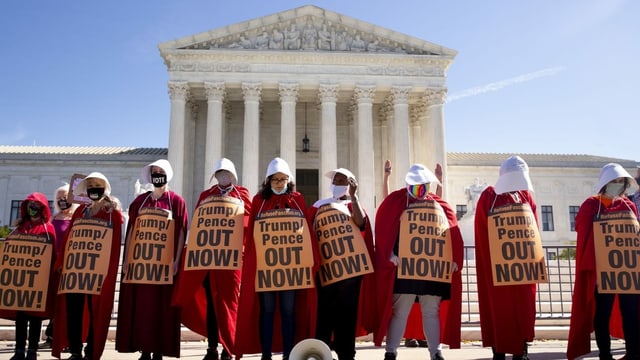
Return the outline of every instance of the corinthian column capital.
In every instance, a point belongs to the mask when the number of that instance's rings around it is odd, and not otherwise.
[[[296,102],[297,100],[299,85],[298,83],[279,83],[279,96],[281,102]]]
[[[320,84],[318,89],[319,93],[319,98],[322,103],[327,102],[331,102],[335,103],[337,100],[337,98],[339,86],[338,84]]]
[[[447,90],[446,88],[440,88],[438,89],[428,89],[426,92],[426,98],[429,106],[436,105],[441,105],[445,103]]]
[[[205,80],[204,85],[205,93],[209,102],[215,100],[222,101],[225,95],[225,82],[206,82]]]
[[[258,82],[254,82],[256,83],[242,83],[242,90],[243,96],[245,101],[260,101],[261,96],[262,84]]]
[[[185,81],[169,81],[168,83],[169,93],[171,100],[179,100],[186,101],[190,95],[189,84]]]
[[[373,102],[373,98],[375,94],[375,85],[356,85],[354,91],[354,95],[355,99],[358,104],[367,103],[371,104]]]
[[[390,91],[394,105],[404,104],[408,104],[409,100],[409,93],[412,87],[408,86],[393,86]]]

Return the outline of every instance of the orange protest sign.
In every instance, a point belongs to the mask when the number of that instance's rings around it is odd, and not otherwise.
[[[432,200],[427,200],[410,204],[401,216],[398,249],[398,278],[403,279],[426,280],[451,283],[451,275],[453,268],[452,242],[450,237],[448,220],[440,204]]]
[[[254,237],[257,260],[257,268],[255,288],[255,292],[268,291],[312,288],[314,286],[312,277],[313,257],[311,238],[304,216],[300,211],[292,209],[264,210],[255,221],[254,228]]]
[[[130,236],[128,245],[126,270],[122,281],[126,283],[151,284],[173,284],[173,272],[174,238],[175,222],[171,219],[169,210],[149,207],[140,209]]]
[[[110,223],[106,220],[98,219],[76,219],[69,231],[69,236],[64,250],[63,263],[58,293],[81,293],[93,295],[100,294],[104,280],[108,272],[113,230]]]
[[[320,281],[323,286],[343,280],[373,272],[373,266],[361,233],[351,218],[348,208],[340,204],[332,203],[320,207],[316,215],[314,226],[318,241],[321,258]]]
[[[624,211],[614,213],[602,214],[593,221],[594,244],[596,257],[596,278],[599,293],[613,293],[640,294],[640,273],[638,269],[640,258],[640,225],[635,215],[630,211]]]
[[[494,209],[488,216],[488,234],[493,277],[494,286],[540,283],[547,283],[548,279],[541,239],[533,212],[529,204],[518,203],[501,206]]]
[[[196,210],[191,224],[187,243],[184,270],[205,270],[222,269],[233,270],[240,269],[242,264],[242,256],[244,229],[243,219],[244,215],[244,203],[239,199],[227,196],[210,196],[201,203]]]
[[[46,235],[10,234],[4,241],[0,242],[0,309],[38,312],[45,310],[48,291],[53,246],[50,239]]]

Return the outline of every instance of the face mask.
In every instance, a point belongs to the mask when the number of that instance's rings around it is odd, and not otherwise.
[[[153,186],[157,188],[162,187],[167,184],[167,178],[166,174],[156,173],[152,173],[150,177],[151,177],[151,182]]]
[[[71,207],[71,204],[64,199],[59,199],[57,203],[59,208],[62,210],[65,210]]]
[[[429,189],[429,184],[419,184],[417,185],[407,185],[406,189],[410,196],[416,199],[423,199],[427,196]]]
[[[219,172],[215,174],[215,176],[220,186],[225,187],[229,186],[232,183],[233,179],[233,174],[232,176],[229,172],[223,171],[219,171]]]
[[[341,198],[347,194],[349,189],[349,185],[337,185],[331,184],[330,187],[331,193],[332,191],[333,198],[337,200]]]
[[[30,204],[28,207],[27,211],[30,217],[33,218],[38,216],[40,212],[40,208],[38,205],[34,204]]]
[[[102,198],[104,194],[105,190],[105,188],[100,187],[98,188],[91,188],[87,189],[87,194],[90,199],[94,201],[96,201]]]
[[[625,184],[623,183],[610,183],[606,185],[605,190],[605,195],[612,198],[620,195],[622,192]]]
[[[279,191],[272,187],[271,188],[272,192],[277,195],[281,195],[286,193],[288,188],[288,186],[284,186],[283,189]]]

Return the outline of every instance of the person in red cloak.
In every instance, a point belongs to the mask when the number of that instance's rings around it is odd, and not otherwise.
[[[48,294],[44,311],[21,311],[4,309],[0,310],[0,318],[15,320],[15,353],[11,360],[33,360],[37,359],[38,342],[40,338],[42,324],[42,320],[51,317],[54,307],[54,301],[57,283],[54,271],[50,271]],[[51,222],[51,214],[46,196],[38,191],[27,196],[20,205],[20,216],[14,224],[16,228],[7,236],[9,238],[13,235],[25,234],[37,236],[47,243],[55,245],[56,232]],[[56,251],[55,246],[52,252],[51,267],[53,267]]]
[[[126,353],[142,351],[141,360],[148,360],[152,359],[159,360],[164,356],[180,357],[181,328],[180,311],[171,304],[174,284],[140,284],[121,281],[118,306],[118,319],[116,331],[116,351]],[[143,182],[152,184],[154,190],[144,192],[136,197],[129,207],[129,219],[126,232],[122,270],[122,279],[127,274],[128,254],[132,245],[132,234],[141,208],[166,209],[174,226],[174,231],[169,238],[173,246],[173,276],[177,274],[188,223],[188,213],[184,199],[167,187],[173,176],[172,167],[166,159],[160,159],[142,168],[141,175]]]
[[[115,288],[121,246],[123,218],[118,200],[110,196],[111,188],[108,180],[102,173],[93,172],[84,179],[80,181],[74,190],[75,195],[86,194],[92,203],[81,205],[75,212],[72,219],[72,224],[64,239],[62,253],[66,252],[69,235],[79,219],[94,219],[105,220],[112,226],[112,234],[108,270],[101,287],[100,294],[96,295],[90,295],[82,293],[68,293],[58,294],[56,298],[56,310],[54,320],[54,334],[51,354],[55,357],[60,358],[62,349],[68,347],[71,354],[69,360],[83,360],[82,352],[83,340],[86,340],[85,355],[84,360],[97,360],[101,358],[107,338],[113,308]],[[56,263],[55,267],[59,272],[63,266],[65,257],[61,256]]]
[[[237,323],[235,352],[238,358],[247,353],[262,353],[261,360],[271,360],[272,352],[283,351],[283,360],[287,360],[295,342],[314,337],[316,325],[317,293],[315,287],[298,290],[255,292],[255,283],[257,268],[257,258],[254,234],[255,221],[263,211],[277,209],[297,209],[305,216],[307,212],[304,196],[296,191],[291,172],[287,163],[282,158],[275,158],[269,164],[266,177],[259,193],[255,195],[252,201],[248,235],[243,262],[242,283],[240,294]],[[313,232],[311,232],[312,244],[314,255],[314,264],[319,264],[317,244]],[[311,229],[307,221],[306,225]]]
[[[316,333],[316,338],[323,341],[335,350],[339,360],[353,360],[355,356],[355,340],[358,329],[374,331],[371,326],[363,323],[358,324],[359,315],[376,296],[373,292],[375,281],[374,272],[363,276],[357,276],[346,279],[324,286],[318,281],[318,309]],[[361,207],[356,193],[358,185],[354,175],[348,169],[340,168],[329,172],[325,175],[332,179],[331,189],[332,197],[319,200],[311,207],[308,213],[308,222],[314,225],[313,232],[319,231],[316,226],[316,214],[321,206],[332,204],[343,205],[348,210],[353,223],[358,226],[369,254],[369,258],[373,261],[374,250],[373,235],[370,222],[365,212]],[[369,317],[359,319],[365,321],[371,319]]]
[[[413,164],[405,178],[408,187],[391,192],[380,205],[376,214],[376,225],[375,230],[376,246],[375,259],[378,300],[376,315],[377,329],[374,333],[374,344],[379,347],[386,334],[385,360],[396,360],[398,347],[406,324],[407,318],[416,296],[418,296],[424,320],[424,332],[431,343],[429,350],[431,359],[443,359],[441,343],[446,343],[453,349],[460,348],[461,320],[461,299],[462,295],[461,266],[463,259],[463,241],[457,222],[455,213],[448,204],[438,196],[429,192],[429,185],[438,183],[436,176],[422,164]],[[453,256],[452,279],[451,284],[436,281],[397,279],[398,248],[401,218],[408,205],[423,201],[434,201],[441,207],[448,222]]]
[[[408,316],[406,327],[403,335],[406,347],[428,347],[428,342],[424,333],[421,308],[417,296]],[[389,193],[389,178],[392,172],[392,166],[390,160],[386,160],[384,164],[383,182],[382,193],[384,199]],[[438,181],[437,188],[435,192],[437,196],[442,198],[443,189],[442,182],[442,176],[443,176],[441,164],[437,163],[434,172]]]
[[[219,356],[217,349],[218,343],[222,344],[221,360],[229,360],[234,349],[237,313],[240,288],[241,270],[191,270],[185,271],[183,266],[179,274],[177,287],[174,296],[174,303],[181,308],[183,324],[200,335],[206,336],[208,340],[208,350],[203,360],[217,360]],[[237,176],[235,166],[229,159],[223,158],[215,163],[212,177],[216,177],[217,183],[201,193],[196,206],[196,210],[203,201],[212,196],[227,196],[239,199],[244,203],[244,244],[249,232],[247,228],[249,215],[251,210],[251,200],[249,190],[243,186],[237,185]]]
[[[537,223],[536,204],[531,192],[533,188],[529,176],[528,166],[524,160],[518,156],[512,156],[505,160],[500,167],[499,176],[495,186],[489,186],[483,190],[476,206],[474,223],[476,267],[478,286],[478,293],[481,333],[483,346],[492,347],[494,360],[505,359],[506,353],[513,354],[513,359],[527,359],[527,342],[533,341],[535,335],[536,299],[536,284],[529,284],[494,286],[493,280],[490,249],[490,242],[499,240],[489,237],[488,222],[489,217],[494,208],[509,204],[518,203],[529,204]]]
[[[600,359],[611,360],[611,335],[625,338],[626,359],[640,359],[640,294],[622,294],[600,293],[596,281],[597,272],[594,239],[594,224],[602,214],[633,212],[635,219],[635,224],[637,228],[637,210],[634,203],[624,196],[624,191],[635,181],[620,164],[610,163],[602,167],[597,187],[598,194],[587,198],[582,204],[576,216],[575,224],[577,235],[575,279],[568,342],[567,357],[571,360],[590,352],[590,333],[594,331]],[[618,236],[629,236],[625,233]],[[618,306],[613,305],[617,302]]]

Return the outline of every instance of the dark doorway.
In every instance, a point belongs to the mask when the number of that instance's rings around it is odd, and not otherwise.
[[[296,169],[296,176],[295,180],[296,186],[296,190],[304,196],[307,207],[311,207],[318,199],[318,186],[319,182],[317,169]]]

